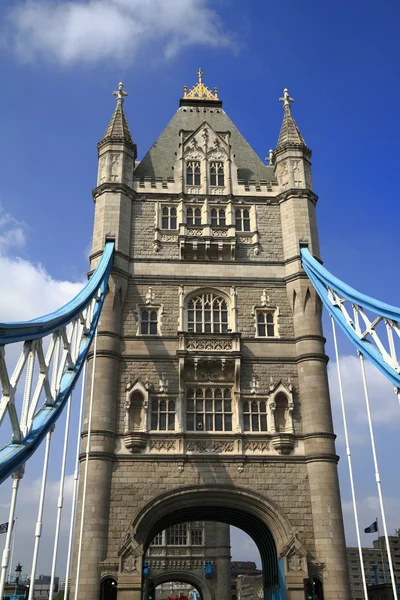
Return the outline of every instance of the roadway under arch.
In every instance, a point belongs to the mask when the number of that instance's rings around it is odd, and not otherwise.
[[[153,578],[154,583],[155,587],[163,583],[172,582],[181,582],[190,584],[193,587],[199,592],[200,598],[202,600],[215,600],[213,592],[209,588],[204,581],[193,573],[176,571],[168,571]]]

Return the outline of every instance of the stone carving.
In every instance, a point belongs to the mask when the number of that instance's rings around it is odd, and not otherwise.
[[[253,242],[252,237],[239,237],[239,242],[243,244],[252,244]]]
[[[234,449],[234,441],[212,441],[206,440],[204,441],[189,441],[186,448],[187,452],[202,453],[212,453],[217,454],[225,452],[232,452]]]
[[[292,553],[287,559],[288,570],[294,572],[298,572],[303,570],[303,561],[301,557],[297,554],[296,553]]]
[[[246,441],[246,449],[247,451],[256,452],[264,452],[269,450],[270,448],[270,441],[268,440],[254,440],[250,441]]]
[[[232,350],[232,341],[229,339],[202,339],[188,338],[186,346],[187,350],[193,350],[216,351],[228,351]]]
[[[123,572],[132,572],[136,571],[137,567],[136,563],[137,559],[135,555],[133,554],[132,550],[130,550],[122,557],[121,570]]]
[[[178,236],[176,235],[162,235],[161,237],[161,241],[164,242],[177,242],[178,240]]]
[[[193,380],[209,382],[217,382],[221,381],[225,382],[232,381],[234,376],[234,368],[232,363],[228,362],[223,371],[222,368],[221,361],[217,359],[211,361],[207,359],[206,361],[200,361],[196,369],[186,365],[184,375],[186,381],[193,381]]]
[[[226,193],[226,188],[224,187],[214,187],[210,188],[210,194],[213,195],[222,195]]]
[[[187,235],[190,236],[202,236],[203,232],[203,230],[201,229],[194,229],[190,228],[192,229],[187,229]]]
[[[111,160],[111,180],[116,182],[119,178],[120,172],[119,174],[120,168],[120,155],[118,154],[113,154]]]
[[[201,190],[201,187],[199,186],[193,187],[195,186],[187,186],[186,189],[186,193],[189,194],[200,194]]]
[[[212,232],[213,237],[227,237],[228,235],[228,230],[226,229],[213,229]]]
[[[175,450],[176,448],[176,441],[174,440],[152,440],[150,449],[156,451],[160,452],[161,451],[167,451]]]
[[[107,158],[105,155],[101,157],[99,165],[99,182],[102,183],[106,180],[106,170]]]

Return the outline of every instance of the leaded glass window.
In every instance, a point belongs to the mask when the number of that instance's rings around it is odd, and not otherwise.
[[[212,227],[221,226],[225,226],[226,224],[226,220],[225,209],[223,208],[212,208],[211,211],[211,225]]]
[[[251,230],[250,225],[250,213],[248,209],[241,208],[235,210],[235,216],[236,230],[239,231],[249,231]]]
[[[165,204],[162,208],[162,229],[170,230],[168,229],[177,230],[177,211],[176,207],[172,206],[165,206]]]
[[[221,162],[214,161],[210,163],[210,185],[214,187],[217,186],[225,186],[224,175],[224,164],[225,163]]]
[[[188,331],[196,333],[224,333],[228,332],[228,307],[227,303],[223,298],[212,293],[205,293],[191,299],[188,304]]]
[[[186,185],[192,185],[199,186],[201,183],[201,170],[199,161],[188,161],[186,165]]]
[[[173,431],[175,428],[175,401],[168,399],[157,399],[151,401],[151,430],[166,431]]]
[[[275,337],[275,326],[274,313],[270,311],[257,311],[257,337]]]
[[[171,545],[178,546],[187,545],[187,523],[178,524],[171,527],[166,530],[166,544]]]
[[[253,400],[251,401],[247,400],[243,402],[243,417],[244,431],[258,432],[261,431],[267,431],[267,411],[266,402],[263,400]]]
[[[201,210],[202,209],[198,208],[189,207],[188,209],[187,207],[187,225],[192,226],[200,226],[201,224]]]
[[[140,327],[140,331],[141,335],[158,335],[158,309],[141,309]]]
[[[186,398],[187,406],[187,431],[232,431],[232,408],[231,389],[228,387],[213,387],[192,387],[187,390]]]

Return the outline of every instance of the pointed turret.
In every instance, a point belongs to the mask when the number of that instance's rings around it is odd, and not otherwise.
[[[97,186],[93,192],[93,196],[96,206],[95,229],[93,239],[93,253],[100,252],[104,245],[104,241],[109,233],[114,236],[116,250],[129,255],[130,231],[126,224],[130,222],[131,214],[131,205],[134,194],[133,187],[133,174],[137,152],[137,147],[133,141],[123,107],[124,99],[128,94],[124,90],[123,83],[119,83],[118,90],[112,93],[116,98],[116,107],[103,137],[97,146],[98,150],[98,171]]]
[[[124,86],[121,81],[118,86],[118,90],[113,92],[117,99],[117,104],[113,114],[102,139],[98,144],[98,155],[99,159],[98,178],[98,186],[105,183],[116,182],[124,184],[131,187],[132,183],[133,170],[135,166],[135,161],[137,154],[137,147],[132,138],[123,107],[124,97],[128,95],[124,90]]]
[[[109,141],[122,141],[134,147],[136,157],[136,146],[133,141],[124,111],[123,107],[124,97],[128,95],[123,89],[123,83],[119,82],[118,91],[114,91],[113,95],[117,96],[117,104],[114,112],[108,125],[104,135],[99,145],[100,146]]]
[[[311,168],[310,159],[312,154],[305,141],[299,129],[291,112],[291,104],[294,100],[290,95],[286,87],[283,92],[283,97],[278,100],[283,103],[284,115],[277,146],[269,160],[273,159],[276,175],[279,183],[284,189],[297,188],[312,188],[311,177]]]

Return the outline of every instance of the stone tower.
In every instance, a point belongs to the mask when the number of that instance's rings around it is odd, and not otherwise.
[[[302,268],[299,245],[304,244],[319,258],[315,211],[317,198],[312,189],[310,160],[311,154],[291,114],[291,99],[286,89],[283,96],[284,117],[276,149],[270,152],[268,167],[261,161],[226,114],[216,88],[212,92],[204,85],[200,69],[198,83],[190,91],[185,87],[177,112],[148,152],[136,163],[136,148],[129,131],[123,107],[125,91],[120,83],[116,109],[100,145],[98,185],[94,191],[95,215],[91,268],[96,267],[107,235],[115,238],[115,257],[109,288],[98,331],[88,482],[79,578],[79,600],[99,600],[100,586],[111,580],[118,585],[118,600],[140,600],[144,583],[143,564],[148,545],[160,532],[173,525],[201,520],[236,525],[253,537],[262,558],[264,599],[302,600],[304,579],[310,576],[322,583],[325,600],[350,598],[334,440],[321,321],[321,305]],[[84,449],[87,440],[88,414],[83,433]],[[79,532],[82,498],[78,505],[77,527]],[[76,579],[78,552],[76,548],[73,575]],[[203,600],[211,600],[212,594],[202,589]],[[89,360],[89,381],[94,355]],[[185,567],[190,576],[190,560]]]

